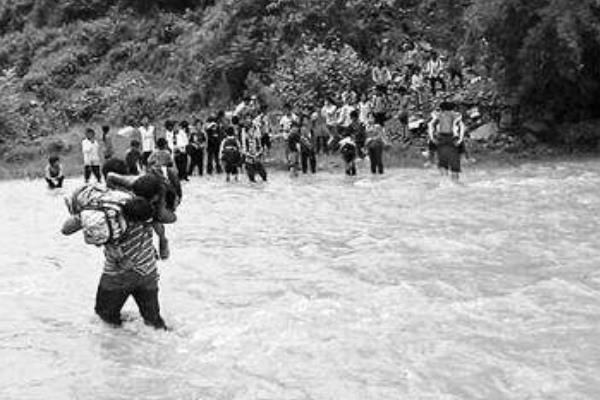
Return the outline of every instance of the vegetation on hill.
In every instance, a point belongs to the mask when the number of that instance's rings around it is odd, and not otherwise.
[[[307,103],[350,84],[358,89],[368,84],[368,70],[378,58],[395,59],[406,42],[426,42],[443,51],[461,52],[477,71],[494,79],[502,95],[521,106],[525,113],[557,123],[600,117],[597,90],[600,84],[600,6],[593,0],[315,0],[0,0],[0,85],[0,141],[7,143],[48,135],[73,124],[100,121],[123,123],[147,113],[156,118],[225,106],[249,89],[269,98],[273,104],[294,97]]]

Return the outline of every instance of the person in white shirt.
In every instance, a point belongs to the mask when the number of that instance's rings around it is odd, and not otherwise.
[[[390,83],[392,79],[392,75],[389,69],[383,61],[379,61],[378,65],[372,69],[372,78],[378,90],[385,92],[387,92],[387,87],[389,83]]]
[[[331,97],[326,97],[324,104],[321,110],[321,115],[324,119],[326,128],[329,134],[329,136],[324,143],[318,143],[318,147],[324,149],[325,154],[329,154],[329,149],[327,144],[334,139],[337,135],[337,129],[338,109],[335,103]]]
[[[369,101],[367,93],[363,93],[361,96],[361,100],[358,104],[359,114],[359,121],[364,124],[366,125],[368,123],[370,116],[372,112],[372,106],[371,101]]]
[[[352,119],[350,115],[356,108],[351,103],[351,96],[347,93],[343,100],[344,104],[339,110],[339,114],[337,124],[339,128],[338,133],[339,135],[344,136],[345,132],[352,122]]]
[[[439,82],[441,85],[443,91],[446,91],[446,84],[443,75],[444,69],[444,65],[438,54],[434,52],[426,65],[426,73],[430,83],[432,93],[435,97],[436,91],[436,84]]]
[[[168,147],[171,152],[174,153],[174,142],[176,135],[175,126],[175,122],[170,120],[166,120],[164,126],[165,130],[165,134],[164,137],[167,142]]]
[[[147,165],[147,161],[149,157],[155,149],[155,145],[156,139],[155,134],[155,130],[154,126],[150,125],[148,116],[143,116],[141,125],[138,129],[140,133],[141,138],[142,152],[142,163],[145,167]]]
[[[95,131],[89,127],[85,133],[86,138],[82,142],[82,149],[84,165],[84,178],[87,185],[92,174],[93,174],[97,181],[101,183],[100,164],[100,149],[98,141],[95,138]]]
[[[291,105],[286,103],[284,106],[284,115],[281,117],[279,125],[280,125],[280,134],[284,140],[287,140],[291,130],[293,123],[298,123],[299,119],[297,115],[293,113]]]
[[[190,134],[189,123],[186,121],[182,121],[180,124],[180,128],[177,133],[173,135],[173,150],[175,163],[178,171],[178,176],[180,180],[188,181],[188,160],[187,147],[189,143],[189,132]]]

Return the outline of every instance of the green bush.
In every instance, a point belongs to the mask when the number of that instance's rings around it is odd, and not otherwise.
[[[343,91],[351,89],[360,90],[369,82],[369,69],[366,63],[360,60],[356,52],[348,46],[344,46],[340,50],[330,49],[318,45],[312,48],[305,46],[281,58],[275,75],[274,82],[275,89],[279,96],[287,102],[303,107],[316,105],[326,96],[336,97]]]

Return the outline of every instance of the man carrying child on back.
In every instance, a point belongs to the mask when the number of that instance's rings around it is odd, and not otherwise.
[[[62,234],[70,235],[83,228],[87,243],[103,244],[105,258],[104,269],[97,289],[95,310],[102,320],[113,325],[120,326],[122,322],[120,312],[128,297],[132,295],[146,324],[159,329],[167,329],[160,313],[158,294],[157,252],[153,245],[153,216],[156,212],[154,205],[162,195],[163,185],[158,177],[148,175],[136,180],[137,189],[143,192],[155,193],[155,199],[146,199],[120,190],[110,189],[104,191],[88,186],[78,191],[70,202],[69,208],[73,216],[63,225]],[[96,234],[102,231],[99,224],[93,229],[85,224],[94,219],[84,217],[84,211],[89,211],[88,216],[92,217],[95,213],[104,212],[107,223],[112,225],[108,236],[100,238]],[[110,172],[126,175],[127,167],[123,161],[114,159],[107,162],[103,169],[105,179]],[[88,209],[81,203],[86,201],[80,197],[83,193],[98,208],[107,207],[104,211]],[[118,214],[116,206],[120,209],[122,216]],[[113,210],[113,214],[108,214],[108,209]],[[120,231],[112,228],[121,227]]]

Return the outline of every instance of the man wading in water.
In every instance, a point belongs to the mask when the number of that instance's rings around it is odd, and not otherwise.
[[[462,116],[458,113],[454,111],[454,104],[449,102],[442,102],[440,105],[441,112],[435,115],[429,125],[429,132],[430,140],[435,146],[437,150],[438,160],[438,167],[443,175],[448,175],[448,171],[451,170],[451,177],[453,181],[458,182],[461,170],[460,155],[459,148],[464,139],[464,135],[465,127],[462,121]]]
[[[145,323],[158,329],[167,329],[164,321],[160,314],[160,310],[158,298],[158,288],[157,253],[153,244],[152,207],[163,193],[163,187],[160,178],[150,175],[141,178],[143,182],[136,183],[139,189],[151,193],[156,193],[156,198],[145,202],[150,208],[145,211],[148,222],[138,222],[139,220],[127,220],[127,229],[116,242],[108,242],[103,245],[105,259],[103,272],[97,289],[95,311],[102,320],[114,326],[120,326],[122,322],[120,311],[130,295],[134,297]],[[102,171],[106,179],[109,172],[125,175],[127,171],[127,166],[122,160],[112,159],[105,164]],[[62,233],[69,236],[81,229],[80,219],[71,217],[63,226]],[[120,192],[115,189],[108,192]]]

